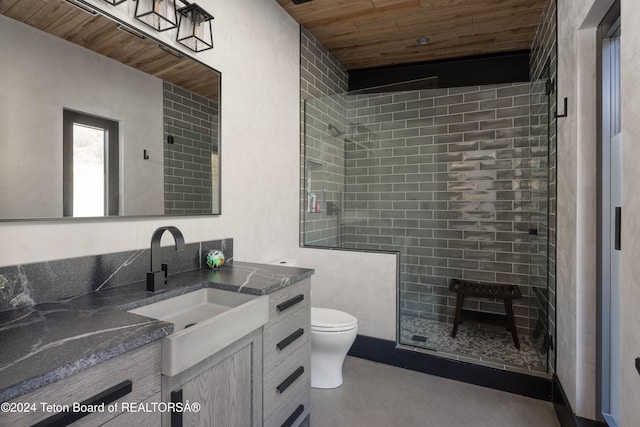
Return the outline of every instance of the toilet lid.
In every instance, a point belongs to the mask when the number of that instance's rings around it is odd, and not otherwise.
[[[342,311],[326,308],[311,307],[311,329],[318,331],[333,331],[335,332],[351,330],[357,326],[357,319],[351,315]]]

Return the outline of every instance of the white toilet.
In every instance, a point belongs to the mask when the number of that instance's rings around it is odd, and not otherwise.
[[[311,387],[327,389],[339,387],[342,383],[342,369],[345,358],[357,335],[357,319],[349,314],[335,309],[311,307]]]

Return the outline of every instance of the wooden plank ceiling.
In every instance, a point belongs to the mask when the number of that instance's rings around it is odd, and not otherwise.
[[[345,68],[349,70],[498,53],[530,49],[547,0],[313,0],[297,5],[290,0],[277,0],[280,5],[298,22],[315,36]],[[427,45],[419,45],[416,40],[421,37],[429,37]]]
[[[120,29],[118,23],[99,14],[93,15],[74,6],[63,0],[0,0],[0,14],[29,25],[106,56],[149,74],[211,99],[217,100],[219,73],[185,56],[178,57],[160,48],[157,42],[147,38],[141,38]]]

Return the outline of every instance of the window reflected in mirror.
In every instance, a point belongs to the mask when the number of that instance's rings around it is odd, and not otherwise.
[[[65,110],[63,114],[63,175],[64,179],[63,194],[63,200],[65,216],[79,217],[96,217],[119,214],[119,125],[116,121],[72,111]]]
[[[103,129],[95,128],[79,124],[73,124],[73,217],[79,217],[104,216],[105,206],[105,176],[105,137],[107,132]]]

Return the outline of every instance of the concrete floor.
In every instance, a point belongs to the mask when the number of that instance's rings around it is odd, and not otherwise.
[[[344,383],[340,388],[328,390],[312,389],[311,400],[311,427],[356,427],[360,426],[375,427],[458,427],[528,427],[557,427],[559,424],[551,403],[407,370],[352,357],[346,357],[343,374]]]

